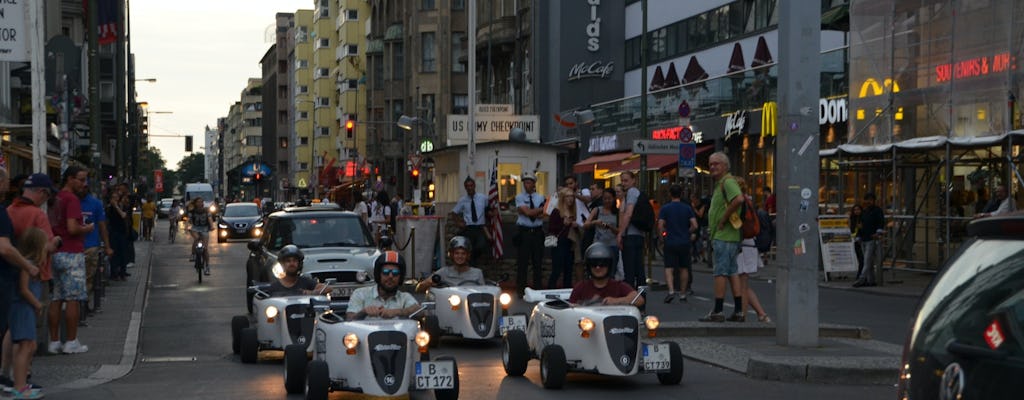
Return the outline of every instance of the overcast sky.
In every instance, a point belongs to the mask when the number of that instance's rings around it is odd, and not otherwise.
[[[138,100],[148,102],[150,111],[166,111],[172,114],[150,114],[150,131],[152,135],[191,135],[195,137],[194,151],[205,145],[203,135],[206,126],[215,127],[217,118],[226,116],[230,105],[239,99],[249,77],[259,78],[261,74],[259,61],[273,42],[272,37],[276,12],[294,12],[299,9],[313,9],[316,0],[184,0],[172,1],[138,0],[130,2],[131,49],[136,59],[136,79],[156,78],[156,83],[137,82]],[[176,169],[178,161],[186,155],[183,137],[152,137],[150,144],[160,149],[169,169]]]

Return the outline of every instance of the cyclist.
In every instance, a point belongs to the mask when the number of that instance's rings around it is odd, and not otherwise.
[[[172,203],[168,213],[169,227],[169,240],[173,243],[176,235],[178,231],[178,226],[182,212],[181,211],[181,206],[178,200],[176,198]]]
[[[192,254],[190,261],[194,261],[194,257],[196,245],[201,241],[208,250],[209,239],[209,233],[214,223],[211,215],[205,206],[202,198],[197,197],[189,203],[187,214],[191,224],[190,233],[193,239]],[[210,275],[209,256],[209,251],[203,252],[204,274]]]

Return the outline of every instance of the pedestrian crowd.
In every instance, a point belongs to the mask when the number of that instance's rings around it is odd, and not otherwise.
[[[3,339],[0,355],[0,386],[5,394],[17,399],[37,399],[43,397],[42,388],[30,381],[33,356],[40,350],[50,354],[75,354],[88,352],[89,347],[78,339],[79,328],[88,326],[87,317],[101,311],[102,288],[107,280],[118,281],[131,275],[126,270],[134,264],[133,242],[138,235],[132,227],[131,218],[134,203],[127,183],[111,186],[104,202],[90,192],[88,171],[78,166],[70,166],[64,169],[57,187],[48,174],[38,173],[11,179],[5,169],[0,168],[0,194],[5,197],[0,208],[0,335]],[[146,204],[142,204],[144,229]],[[152,235],[152,224],[148,224],[147,234]],[[37,346],[41,340],[46,346]]]

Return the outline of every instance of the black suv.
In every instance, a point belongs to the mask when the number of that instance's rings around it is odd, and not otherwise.
[[[968,224],[968,233],[971,237],[945,265],[924,295],[912,322],[901,365],[898,389],[898,399],[1018,399],[1024,396],[1024,213],[1008,216],[984,218]]]
[[[335,206],[318,205],[309,207],[295,207],[272,213],[266,220],[262,237],[248,243],[250,252],[246,266],[246,285],[271,282],[277,273],[284,273],[277,261],[277,252],[286,245],[293,244],[299,247],[305,255],[302,273],[323,282],[332,277],[336,282],[331,287],[332,301],[345,303],[356,288],[372,284],[373,263],[380,252],[375,246],[367,226],[357,214],[342,210]],[[247,293],[246,303],[250,313],[252,312],[252,293]]]

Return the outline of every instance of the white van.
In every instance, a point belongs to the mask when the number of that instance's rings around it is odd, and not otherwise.
[[[214,214],[218,211],[212,186],[208,183],[187,183],[185,191],[185,199],[186,203],[197,197],[202,198],[204,202],[204,206],[208,207],[209,211]]]

